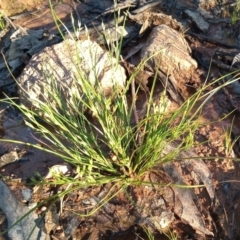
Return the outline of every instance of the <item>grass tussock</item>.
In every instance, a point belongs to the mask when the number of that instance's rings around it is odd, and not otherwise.
[[[38,145],[33,146],[52,153],[60,157],[65,161],[76,167],[77,176],[73,179],[79,187],[84,187],[104,184],[111,182],[115,182],[119,184],[129,184],[139,182],[143,174],[163,164],[174,160],[179,153],[193,147],[194,143],[194,134],[201,123],[197,120],[201,113],[201,108],[208,99],[224,85],[213,89],[206,94],[202,92],[210,86],[205,86],[201,89],[176,110],[172,112],[168,112],[168,105],[166,93],[163,93],[157,105],[154,100],[153,93],[157,80],[155,77],[149,98],[146,111],[146,115],[136,122],[134,118],[134,110],[136,102],[136,98],[132,99],[131,104],[128,103],[127,94],[130,85],[134,79],[135,73],[131,76],[125,89],[121,91],[113,89],[112,97],[105,95],[100,88],[98,78],[94,83],[90,83],[85,74],[79,69],[78,73],[74,78],[74,82],[75,90],[71,89],[71,98],[68,99],[64,98],[55,78],[53,74],[48,81],[52,83],[48,88],[48,93],[51,97],[52,101],[47,101],[38,99],[31,99],[32,103],[38,107],[38,109],[32,110],[21,104],[18,104],[10,99],[9,101],[24,114],[26,124],[28,125],[47,140],[48,144],[42,147]],[[167,154],[162,154],[167,146],[181,138],[181,143],[174,151]],[[192,111],[195,104],[201,99],[205,99],[197,111]],[[61,184],[70,180],[61,175],[61,181],[56,180]],[[136,71],[139,71],[145,63],[144,60],[139,66]]]
[[[47,145],[33,145],[29,143],[24,144],[55,154],[72,165],[75,170],[75,176],[66,176],[62,174],[55,174],[50,183],[43,179],[39,184],[69,185],[74,186],[61,193],[61,196],[74,189],[101,185],[109,183],[115,183],[119,189],[124,189],[130,185],[140,184],[144,174],[168,162],[174,161],[181,151],[186,151],[194,146],[194,134],[200,125],[198,118],[201,114],[202,107],[218,90],[234,81],[240,80],[238,76],[227,82],[206,92],[209,87],[214,85],[219,79],[210,84],[206,84],[176,110],[170,112],[166,92],[163,92],[157,103],[154,99],[154,89],[158,81],[155,76],[150,92],[145,115],[137,120],[133,117],[136,104],[136,97],[133,97],[130,105],[127,96],[128,92],[135,76],[144,66],[147,60],[143,60],[129,79],[124,89],[113,88],[111,96],[107,96],[102,92],[98,78],[91,84],[85,73],[78,68],[78,72],[73,77],[74,89],[69,89],[72,98],[64,98],[56,78],[43,72],[43,76],[51,78],[46,81],[51,83],[48,87],[48,94],[53,101],[45,101],[44,97],[40,99],[31,99],[33,105],[38,106],[37,109],[30,109],[14,100],[9,98],[3,100],[11,104],[23,113],[26,123],[46,140]],[[121,41],[116,44],[107,41],[112,54],[120,61]],[[181,140],[181,144],[173,151],[163,155],[167,146],[177,140]],[[202,103],[197,110],[193,108],[199,100]],[[76,50],[77,59],[81,64],[81,57]],[[3,141],[18,142],[13,140],[0,139]],[[98,76],[97,71],[94,76]]]
[[[86,74],[77,66],[81,66],[81,54],[79,49],[74,57],[77,71],[73,76],[73,89],[69,89],[71,97],[66,99],[62,93],[59,81],[54,75],[43,71],[43,75],[50,84],[45,88],[52,101],[48,101],[43,98],[35,99],[30,99],[33,106],[37,106],[37,109],[31,109],[8,98],[7,100],[23,113],[27,124],[47,140],[48,144],[42,147],[38,145],[33,146],[52,153],[76,167],[76,176],[71,181],[80,187],[84,187],[104,184],[110,182],[115,182],[119,184],[130,184],[141,180],[142,175],[155,167],[174,160],[179,153],[193,147],[194,141],[194,134],[200,124],[197,120],[201,113],[201,108],[210,97],[223,87],[230,84],[231,80],[213,89],[204,94],[205,90],[221,79],[204,86],[175,111],[169,112],[166,92],[163,93],[158,102],[154,101],[154,89],[158,79],[154,78],[147,105],[145,116],[138,120],[135,117],[136,96],[132,98],[131,105],[128,101],[127,93],[137,74],[144,66],[148,58],[142,61],[128,80],[125,88],[120,91],[113,85],[111,97],[104,94],[100,86],[97,69],[93,67],[93,75],[96,79],[90,82]],[[110,54],[120,61],[122,39],[116,43],[106,39]],[[164,150],[169,144],[181,138],[181,143],[174,151],[164,155]],[[70,181],[67,177],[61,176],[61,180],[56,178],[56,183],[62,184]],[[199,108],[193,112],[193,108],[200,99],[202,103]],[[238,81],[237,76],[231,81]],[[86,113],[92,114],[91,119]],[[91,53],[94,61],[94,53]],[[112,67],[116,67],[115,61]]]

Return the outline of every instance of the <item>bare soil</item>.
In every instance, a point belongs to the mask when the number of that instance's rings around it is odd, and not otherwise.
[[[1,0],[0,4],[0,8],[7,16],[11,16],[25,11],[31,11],[37,9],[43,5],[43,4],[47,4],[49,2],[46,0],[16,0],[18,1],[12,0]]]

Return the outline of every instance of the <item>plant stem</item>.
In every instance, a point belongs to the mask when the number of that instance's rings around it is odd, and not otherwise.
[[[136,131],[138,131],[137,138],[137,142],[138,146],[141,146],[142,142],[142,136],[141,129],[138,127],[139,123],[139,119],[136,106],[136,95],[135,84],[135,80],[134,77],[131,83],[132,100],[133,102],[133,112],[136,128],[137,128]]]

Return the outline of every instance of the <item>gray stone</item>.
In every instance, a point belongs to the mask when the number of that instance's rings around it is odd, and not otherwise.
[[[45,233],[40,229],[36,223],[37,215],[34,211],[30,212],[30,210],[19,201],[18,201],[14,195],[8,187],[4,182],[0,181],[0,207],[2,211],[6,216],[8,223],[9,228],[8,235],[10,239],[14,239],[23,240],[30,239],[43,240],[47,237]]]
[[[209,28],[209,24],[203,17],[199,12],[197,12],[189,10],[186,10],[184,11],[187,16],[191,19],[198,29],[199,29],[203,32],[207,32],[207,31]]]
[[[24,200],[29,201],[31,199],[32,195],[32,190],[28,188],[20,190],[22,191],[22,193]]]
[[[13,151],[10,152],[5,154],[4,155],[0,157],[0,167],[2,167],[6,165],[14,162],[18,160],[19,160],[19,158],[17,152],[13,150]]]
[[[145,45],[141,51],[141,57],[146,59],[149,58],[148,63],[149,66],[154,69],[156,68],[160,69],[167,74],[175,72],[181,73],[185,72],[189,72],[197,67],[197,62],[190,56],[191,50],[183,36],[179,33],[166,25],[161,25],[154,28],[149,36]]]
[[[61,90],[62,97],[68,102],[71,102],[72,97],[81,94],[81,89],[79,89],[83,78],[88,79],[91,84],[93,84],[99,81],[99,85],[102,92],[107,95],[112,93],[113,87],[122,89],[124,87],[126,79],[124,68],[120,66],[115,58],[105,51],[95,42],[88,40],[81,40],[77,41],[71,40],[65,40],[65,41],[50,47],[46,47],[42,52],[34,55],[27,65],[18,79],[19,83],[19,93],[21,101],[25,106],[38,108],[37,100],[40,100],[44,102],[52,101],[53,85]]]

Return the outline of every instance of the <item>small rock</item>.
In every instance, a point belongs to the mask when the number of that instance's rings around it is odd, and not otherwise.
[[[32,195],[32,190],[28,188],[20,190],[22,191],[22,193],[24,200],[29,201],[31,199]]]
[[[186,41],[181,34],[166,25],[161,25],[154,28],[149,36],[145,45],[141,51],[141,57],[146,59],[151,58],[148,60],[148,64],[152,69],[158,68],[167,74],[169,74],[175,71],[179,72],[185,71],[189,71],[193,69],[197,68],[197,62],[190,57],[191,50],[188,45]]]
[[[14,149],[13,151],[11,151],[8,153],[7,153],[0,157],[0,167],[2,167],[6,165],[14,162],[18,160],[19,158],[17,153]]]
[[[20,40],[25,36],[30,36],[34,37],[38,39],[41,39],[43,36],[44,31],[42,30],[30,30],[26,28],[22,28],[22,27],[18,29],[10,36],[11,41],[14,42],[16,40]]]
[[[42,41],[43,34],[43,30],[31,30],[24,28],[20,28],[14,32],[11,36],[10,39],[11,39],[11,43],[10,47],[6,53],[6,57],[7,61],[10,61],[17,60],[21,62],[18,58],[24,57],[23,56],[27,50],[31,50],[32,48],[36,48],[36,46],[40,46],[44,43],[46,43]]]
[[[54,177],[54,175],[66,175],[67,173],[70,169],[70,165],[66,164],[62,165],[55,165],[50,168],[48,173],[45,177],[45,179],[50,179]]]
[[[81,89],[78,88],[81,84],[81,78],[87,78],[92,85],[98,80],[100,83],[101,90],[107,95],[112,93],[113,87],[122,89],[124,87],[126,79],[124,68],[120,66],[115,58],[105,51],[95,42],[88,40],[81,40],[77,41],[71,40],[65,40],[65,41],[50,47],[46,47],[42,52],[34,55],[18,79],[20,85],[19,89],[19,93],[21,101],[25,106],[38,108],[36,99],[44,102],[53,101],[51,95],[53,91],[53,79],[55,87],[59,88],[64,99],[70,102],[74,95],[81,93]],[[76,78],[78,79],[76,84]]]
[[[2,211],[5,215],[8,221],[8,228],[9,226],[8,233],[9,239],[25,240],[28,239],[37,239],[42,240],[46,239],[46,234],[38,227],[37,216],[33,211],[29,211],[29,209],[25,206],[17,199],[9,188],[4,182],[0,181],[0,207]]]
[[[8,51],[4,52],[5,54],[5,58],[0,59],[0,69],[7,71],[7,75],[6,73],[1,71],[0,75],[0,79],[4,80],[9,75],[9,71],[6,67],[5,59],[10,66],[12,72],[13,72],[27,62],[32,55],[44,49],[48,45],[52,45],[60,40],[56,37],[50,38],[42,29],[38,30],[32,30],[25,28],[21,27],[14,31],[9,38],[4,38],[3,43]]]
[[[197,10],[205,19],[214,19],[214,16],[209,12],[199,6]]]
[[[163,24],[158,26],[153,29],[141,51],[141,57],[148,60],[146,66],[153,72],[157,72],[160,81],[165,89],[166,89],[172,100],[181,105],[189,96],[188,89],[188,84],[191,80],[197,67],[197,62],[190,56],[191,50],[183,35],[177,31],[171,28]]]
[[[197,28],[203,32],[207,32],[207,31],[209,28],[209,24],[203,17],[199,12],[197,12],[189,10],[185,10],[184,12],[193,22],[195,24]]]

